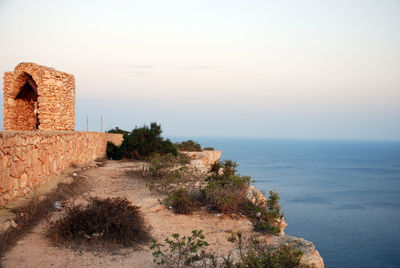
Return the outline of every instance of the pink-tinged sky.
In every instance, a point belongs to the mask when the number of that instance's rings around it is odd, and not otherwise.
[[[85,129],[88,114],[90,130],[99,130],[101,114],[106,128],[118,126],[127,129],[153,121],[161,123],[167,135],[275,137],[284,138],[384,139],[400,140],[400,0],[264,1],[171,0],[121,1],[44,1],[36,0],[14,1],[0,0],[0,72],[10,71],[21,61],[31,61],[74,74],[76,78],[77,106],[77,129]]]

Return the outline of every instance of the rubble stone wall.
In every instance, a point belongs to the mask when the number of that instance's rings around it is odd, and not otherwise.
[[[73,165],[84,165],[100,157],[104,157],[106,152],[106,145],[108,140],[118,145],[122,143],[122,135],[94,132],[51,131],[4,131],[0,133],[0,206],[15,197],[26,194],[37,186],[49,180],[50,176],[58,173]]]
[[[36,89],[38,108],[38,115],[39,123],[38,130],[45,130],[43,131],[56,130],[70,131],[75,129],[75,79],[73,75],[56,70],[52,68],[31,63],[24,62],[17,65],[13,72],[4,72],[4,117],[3,122],[4,130],[36,130],[36,121],[34,113],[34,103],[29,99],[18,99],[17,96],[28,81],[33,80],[32,83],[36,84]]]

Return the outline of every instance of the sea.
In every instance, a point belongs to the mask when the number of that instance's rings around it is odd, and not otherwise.
[[[323,258],[327,268],[343,267],[375,267],[379,268],[400,267],[400,142],[378,141],[309,140],[285,139],[214,138],[196,137],[175,137],[171,140],[180,141],[190,138],[195,140],[205,147],[211,146],[218,150],[222,150],[222,160],[231,159],[239,164],[238,170],[241,175],[251,176],[255,181],[254,186],[268,194],[271,189],[279,193],[281,206],[288,224],[285,233],[312,241]]]

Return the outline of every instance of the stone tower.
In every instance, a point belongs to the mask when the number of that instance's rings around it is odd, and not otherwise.
[[[41,130],[48,131],[52,130],[65,131],[73,131],[75,128],[75,80],[73,75],[58,71],[52,68],[31,63],[23,63],[17,65],[13,72],[5,72],[4,77],[4,120],[3,122],[4,130],[24,130],[28,131]]]

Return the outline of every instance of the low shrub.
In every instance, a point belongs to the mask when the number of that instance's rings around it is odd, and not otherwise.
[[[179,153],[176,157],[172,154],[168,153],[163,155],[157,154],[154,155],[150,158],[148,170],[149,170],[149,175],[154,178],[160,178],[173,169],[176,169],[176,167],[181,167],[189,163],[190,162],[189,158],[185,155]]]
[[[164,176],[169,171],[174,167],[179,164],[179,160],[173,155],[172,154],[168,154],[162,155],[157,154],[150,158],[148,170],[149,170],[149,175],[153,178],[160,178]]]
[[[170,154],[162,155],[156,155],[150,158],[149,165],[138,174],[148,180],[147,185],[151,191],[160,194],[165,194],[170,195],[175,190],[180,187],[183,187],[193,190],[194,186],[197,182],[204,181],[205,174],[200,173],[195,169],[190,166],[186,165],[189,161],[187,156],[179,153],[177,157]]]
[[[247,215],[253,219],[254,229],[259,232],[264,233],[268,233],[278,235],[281,231],[279,225],[279,221],[284,217],[280,210],[279,200],[280,198],[278,194],[270,190],[267,203],[265,205],[264,203],[254,204],[250,202],[247,205],[247,210],[246,208]]]
[[[232,236],[227,240],[235,244],[236,250],[239,251],[240,257],[234,262],[231,258],[231,254],[223,258],[218,258],[215,254],[210,251],[206,252],[209,245],[206,241],[202,230],[193,230],[191,236],[187,237],[176,233],[170,238],[165,239],[165,245],[153,239],[151,247],[154,262],[159,265],[164,265],[168,267],[195,267],[214,268],[218,267],[223,268],[311,268],[307,265],[300,264],[300,259],[304,253],[290,245],[282,245],[276,248],[270,247],[260,242],[254,237],[245,240],[240,232],[232,233]]]
[[[181,151],[202,151],[201,145],[198,143],[192,140],[189,140],[178,143],[175,143],[176,147]]]
[[[250,185],[250,177],[236,174],[237,163],[230,160],[215,163],[211,168],[211,175],[207,179],[207,184],[204,190],[206,199],[211,206],[213,208],[221,212],[238,212],[242,205],[247,202],[246,194],[247,190]]]
[[[265,245],[261,243],[256,238],[252,237],[245,242],[240,232],[237,233],[233,233],[229,240],[231,242],[235,243],[240,255],[240,261],[234,264],[228,259],[225,263],[225,267],[238,268],[306,268],[310,266],[301,264],[299,263],[303,253],[302,251],[294,248],[290,245],[281,245],[276,248]]]
[[[180,214],[192,214],[194,210],[195,210],[197,206],[195,196],[194,196],[185,188],[181,188],[177,190],[174,190],[165,200],[164,198],[164,202],[167,206],[171,206],[174,210],[175,213]]]
[[[246,202],[246,191],[250,184],[250,177],[243,176],[237,175],[230,175],[219,179],[209,180],[205,189],[205,195],[208,202],[211,207],[221,212],[227,213],[238,212],[244,202]]]
[[[69,246],[77,245],[78,246],[89,244],[93,245],[97,244],[118,244],[126,246],[131,246],[137,243],[143,243],[149,241],[150,237],[149,227],[146,226],[143,215],[138,206],[133,205],[130,201],[125,198],[106,198],[104,199],[95,197],[89,199],[88,205],[66,205],[65,215],[59,220],[51,222],[47,232],[47,237],[54,243]]]
[[[7,230],[1,233],[0,234],[0,257],[2,256],[16,244],[18,240],[31,230],[42,220],[50,216],[50,215],[55,209],[54,205],[56,201],[62,201],[79,194],[85,191],[84,181],[80,178],[76,176],[71,183],[59,183],[55,190],[43,196],[44,198],[35,197],[22,207],[12,210],[15,214],[14,220],[16,224],[16,227],[11,227]]]
[[[121,147],[119,146],[117,146],[113,143],[109,141],[108,140],[106,150],[106,154],[108,159],[118,160],[122,159],[123,155],[123,151]]]
[[[205,151],[211,151],[216,150],[212,147],[207,147],[202,149]]]
[[[172,238],[167,238],[163,241],[165,241],[166,245],[153,240],[150,248],[154,257],[153,261],[159,265],[166,265],[170,267],[185,267],[190,266],[193,262],[206,258],[205,249],[210,245],[205,241],[205,237],[202,230],[193,230],[191,236],[186,237],[181,235],[177,233],[172,234]],[[164,250],[161,248],[167,246],[168,248]]]

